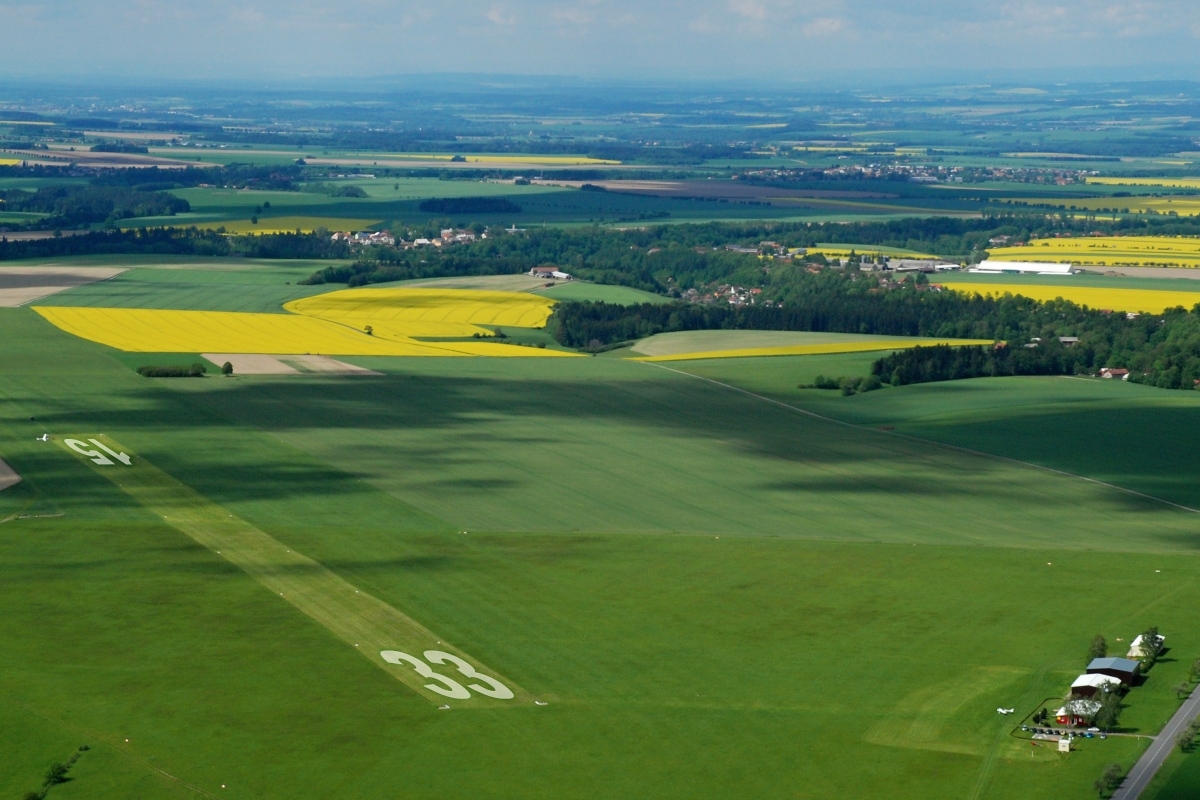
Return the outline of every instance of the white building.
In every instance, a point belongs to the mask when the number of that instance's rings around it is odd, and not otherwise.
[[[1131,643],[1130,648],[1126,657],[1132,659],[1139,659],[1147,655],[1142,648],[1143,636],[1139,634]],[[1160,647],[1165,640],[1165,636],[1159,635],[1157,639]],[[1125,379],[1128,379],[1126,374]]]
[[[1120,680],[1107,674],[1082,674],[1072,683],[1071,690],[1072,694],[1089,697],[1102,690],[1118,688],[1121,684]]]
[[[1005,273],[1027,273],[1049,275],[1066,275],[1073,274],[1074,270],[1073,266],[1068,263],[1038,262],[1006,261],[996,261],[988,259],[981,262],[968,271],[974,273],[996,274]]]

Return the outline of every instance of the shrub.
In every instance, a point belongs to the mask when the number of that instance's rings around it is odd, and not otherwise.
[[[1094,786],[1100,796],[1110,793],[1118,787],[1123,779],[1122,770],[1119,764],[1109,763],[1103,770],[1099,778],[1095,781]]]
[[[154,378],[175,377],[203,377],[207,371],[206,367],[201,363],[195,363],[189,366],[161,365],[141,366],[136,371],[144,377]],[[230,371],[229,375],[232,371],[232,366],[227,362]]]
[[[44,780],[44,785],[47,787],[65,782],[69,767],[61,762],[55,762],[47,770]]]

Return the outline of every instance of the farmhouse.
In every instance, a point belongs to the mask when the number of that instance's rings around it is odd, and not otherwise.
[[[1127,684],[1131,684],[1138,673],[1140,665],[1137,661],[1115,657],[1093,659],[1089,664],[1086,670],[1087,674],[1109,676]]]
[[[1143,658],[1146,654],[1142,647],[1143,641],[1143,636],[1139,634],[1131,643],[1130,649],[1127,654],[1127,658]],[[1160,647],[1165,640],[1165,636],[1157,635],[1157,641]]]
[[[1117,689],[1122,682],[1114,677],[1102,674],[1082,674],[1071,684],[1071,693],[1083,697],[1091,697],[1104,689]]]
[[[553,266],[541,266],[532,268],[528,274],[531,276],[541,278],[552,278],[562,280],[571,280],[572,276],[568,273],[564,272]]]
[[[1122,368],[1102,368],[1100,372],[1100,377],[1107,379],[1113,379],[1128,380],[1129,376],[1129,370]],[[1140,635],[1135,641],[1140,640]],[[1133,657],[1131,649],[1130,657]]]
[[[1080,727],[1089,725],[1101,708],[1101,704],[1094,700],[1077,699],[1068,701],[1060,708],[1053,713],[1057,723],[1061,725]]]

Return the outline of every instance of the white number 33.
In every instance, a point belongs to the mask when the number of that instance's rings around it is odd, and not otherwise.
[[[403,652],[388,650],[380,653],[384,661],[393,664],[409,663],[421,677],[431,679],[437,683],[425,684],[425,688],[448,698],[462,700],[471,698],[471,690],[488,697],[505,700],[514,698],[514,694],[508,687],[493,678],[480,673],[466,661],[451,654],[435,650],[424,651],[424,658],[429,662],[440,665],[451,664],[466,678],[475,679],[485,684],[471,683],[465,687],[456,680],[436,672],[424,661]]]

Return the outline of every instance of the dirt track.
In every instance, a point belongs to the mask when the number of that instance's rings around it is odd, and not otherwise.
[[[93,267],[0,267],[0,307],[17,307],[70,288],[107,279],[124,272],[127,268]]]
[[[0,459],[0,492],[20,482],[22,479],[18,473],[14,470],[4,461]]]

